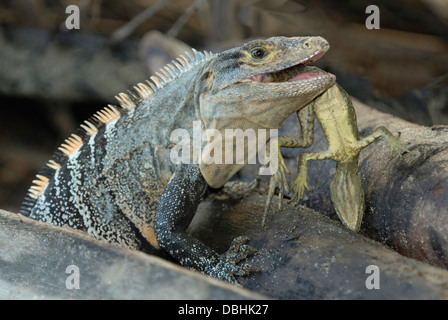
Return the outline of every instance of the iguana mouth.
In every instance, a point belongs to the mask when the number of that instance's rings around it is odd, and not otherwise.
[[[289,82],[300,81],[319,76],[318,74],[311,72],[306,72],[309,70],[305,70],[306,65],[317,60],[324,55],[325,51],[321,51],[304,61],[300,62],[300,63],[284,69],[272,72],[259,74],[255,75],[244,80],[241,82],[255,82],[270,83]]]
[[[275,72],[260,74],[250,78],[249,79],[253,81],[264,82],[262,83],[271,82],[287,82],[298,81],[315,76],[308,72],[304,72],[305,65],[300,64],[295,66],[282,70]]]

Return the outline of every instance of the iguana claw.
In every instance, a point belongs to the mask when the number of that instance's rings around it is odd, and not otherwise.
[[[224,253],[217,257],[216,261],[211,262],[210,265],[209,270],[204,270],[208,275],[220,279],[225,280],[234,284],[239,285],[234,275],[244,276],[254,272],[258,272],[259,269],[248,264],[236,265],[239,262],[256,253],[257,251],[253,248],[245,244],[250,238],[242,236],[234,239],[231,244],[230,248]]]

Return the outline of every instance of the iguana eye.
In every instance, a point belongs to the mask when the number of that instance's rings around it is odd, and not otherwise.
[[[255,59],[259,60],[264,58],[267,54],[266,50],[262,48],[253,48],[251,52],[251,56]]]

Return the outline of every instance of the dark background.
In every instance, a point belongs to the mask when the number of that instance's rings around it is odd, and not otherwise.
[[[109,103],[115,103],[113,96],[150,77],[151,70],[147,58],[166,54],[151,43],[149,51],[141,51],[148,44],[142,40],[148,32],[156,30],[176,38],[195,48],[211,50],[215,52],[243,43],[247,39],[280,35],[289,36],[321,35],[330,42],[331,50],[316,64],[336,75],[340,84],[353,96],[373,107],[423,125],[448,124],[448,2],[443,0],[355,0],[351,1],[301,0],[129,0],[125,1],[93,0],[70,1],[54,0],[2,0],[0,7],[0,208],[16,212],[36,172],[42,167],[65,138],[84,120]],[[65,27],[65,8],[72,3],[78,5],[81,13],[80,30],[68,31]],[[366,7],[373,4],[380,8],[380,30],[369,30],[365,27]],[[143,11],[148,14],[141,24],[132,29],[133,19]],[[116,31],[123,27],[130,31],[128,35],[119,38]]]

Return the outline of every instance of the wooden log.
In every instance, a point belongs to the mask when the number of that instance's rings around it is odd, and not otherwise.
[[[224,201],[211,198],[202,203],[189,231],[216,250],[225,252],[234,236],[245,235],[251,237],[249,244],[259,251],[246,262],[259,268],[260,272],[238,279],[245,289],[233,287],[226,283],[211,279],[149,255],[116,247],[96,240],[80,232],[48,225],[0,210],[0,298],[7,299],[163,299],[261,299],[267,297],[281,299],[448,299],[448,271],[437,268],[402,256],[387,247],[348,230],[336,222],[310,209],[285,205],[285,210],[269,216],[267,229],[262,229],[261,222],[266,197],[256,194],[238,201],[231,199]],[[80,289],[67,290],[67,282],[73,271],[66,273],[69,265],[78,266],[80,275]],[[366,270],[370,266],[376,266],[380,276],[374,282]],[[379,289],[367,289],[372,284],[379,285]]]
[[[104,242],[96,240],[84,233],[70,229],[53,226],[0,210],[0,299],[259,299],[264,297],[202,275],[156,257],[137,252],[116,247]],[[79,289],[76,289],[75,272],[79,272]]]
[[[245,288],[270,297],[281,299],[448,299],[448,271],[402,256],[386,246],[348,230],[340,224],[310,209],[300,206],[296,208],[285,203],[283,212],[275,211],[267,218],[267,228],[262,228],[261,223],[266,197],[259,195],[252,195],[239,201],[232,199],[226,201],[210,200],[201,204],[200,209],[189,228],[192,234],[219,252],[225,252],[233,238],[243,235],[250,237],[249,245],[253,246],[259,253],[247,260],[261,271],[248,277],[240,277],[239,281]],[[370,265],[379,272],[378,289],[368,289],[365,283],[372,284]]]

